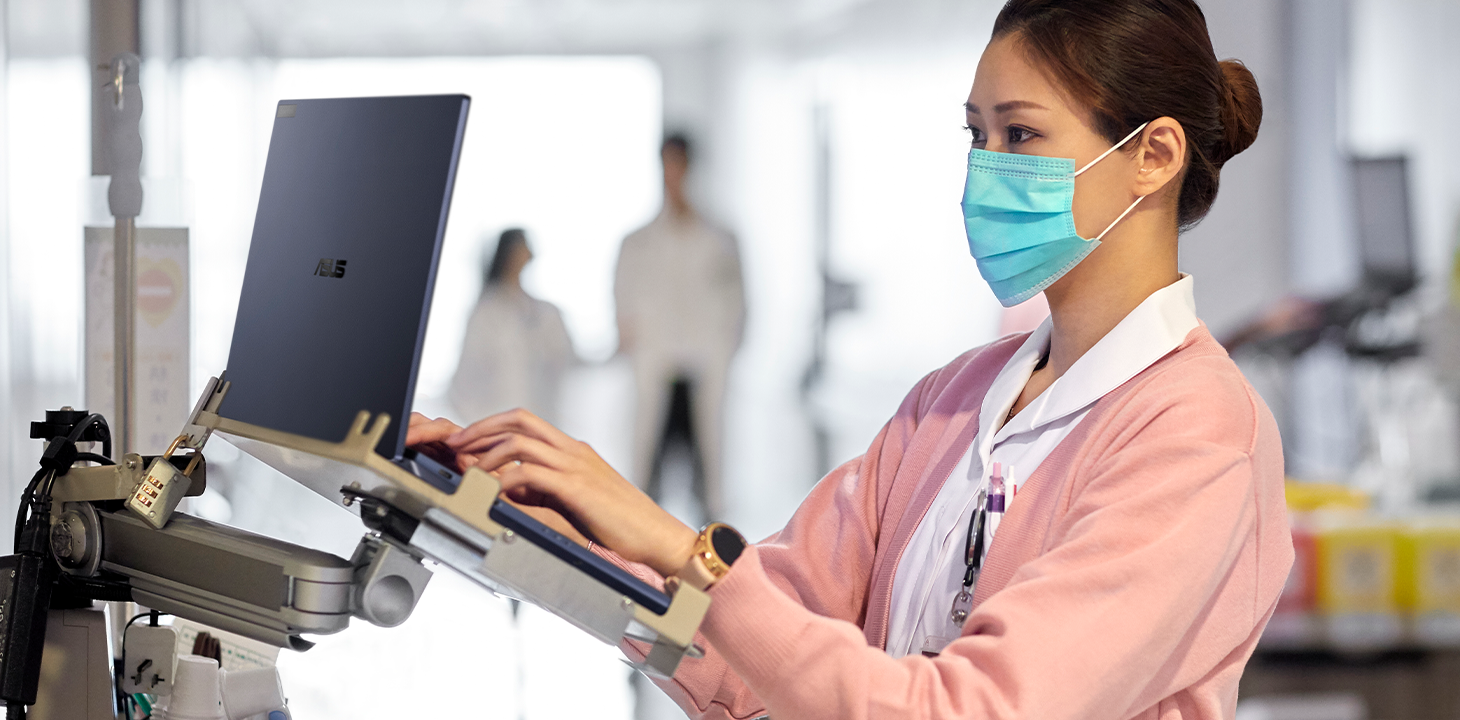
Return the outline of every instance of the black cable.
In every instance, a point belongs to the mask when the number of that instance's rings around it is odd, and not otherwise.
[[[91,436],[102,442],[105,456],[112,454],[110,430],[103,416],[92,412],[73,425],[65,438],[54,437],[46,447],[40,461],[40,467],[24,490],[16,519],[14,549],[20,574],[18,589],[31,584],[30,592],[36,593],[36,609],[25,611],[29,619],[40,623],[39,632],[44,633],[44,614],[51,598],[51,590],[56,581],[56,567],[47,558],[49,544],[44,524],[51,507],[50,493],[56,477],[65,474],[79,458],[98,463],[102,457],[88,452],[83,459],[75,444],[94,425],[99,430]],[[40,649],[32,634],[31,639],[15,641],[30,647],[11,648],[12,637],[7,636],[5,644],[8,662],[40,663]],[[27,714],[25,705],[14,701],[20,698],[33,697],[34,687],[20,687],[18,696],[7,692],[6,720],[24,720]],[[49,481],[43,493],[36,493],[49,477]],[[35,681],[21,678],[20,683],[24,686]],[[12,677],[7,671],[7,690]]]
[[[25,492],[33,494],[38,488],[45,476],[51,472],[51,469],[42,467],[38,470],[26,487]]]
[[[103,447],[103,454],[112,457],[112,446],[109,426],[103,415],[91,413],[74,425],[66,441],[73,444],[79,441],[84,432],[93,425],[100,425]]]
[[[56,448],[49,447],[42,459],[42,467],[33,478],[22,495],[14,531],[14,549],[19,552],[24,529],[29,520],[31,510],[49,506],[50,486],[42,496],[37,497],[36,492],[47,473],[51,473],[51,486],[56,477],[69,469],[70,462],[64,462],[65,467],[55,467],[53,462],[69,448],[73,451],[75,444],[90,427],[98,426],[103,447],[103,456],[99,456],[92,453],[75,453],[75,459],[103,462],[102,457],[110,457],[112,448],[109,425],[102,414],[90,413],[72,427],[66,438],[53,440],[52,444],[60,443],[62,447]]]
[[[150,626],[157,627],[157,620],[164,615],[170,614],[154,610],[149,611],[137,614],[130,619],[124,627],[123,634],[123,641],[125,641],[126,630],[138,620],[144,617],[151,617]]]
[[[80,452],[77,456],[78,460],[94,462],[104,466],[113,466],[117,464],[114,460],[104,455],[90,452]]]
[[[124,640],[126,631],[139,619],[150,616],[151,611],[139,613],[130,618],[124,626],[124,629],[122,634]]]
[[[16,523],[14,529],[14,551],[19,553],[22,534],[27,521],[35,490],[43,478],[49,471],[45,468],[41,468],[32,479],[24,491],[18,507]]]
[[[113,454],[112,438],[110,434],[109,426],[103,418],[100,425],[102,440],[102,455],[113,461],[111,462],[102,464],[116,464]]]

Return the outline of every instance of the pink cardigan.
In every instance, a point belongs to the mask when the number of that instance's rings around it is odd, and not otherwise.
[[[711,592],[712,604],[701,630],[707,657],[685,661],[665,690],[693,717],[854,720],[864,718],[1212,719],[1233,718],[1239,678],[1280,593],[1293,558],[1283,493],[1283,464],[1278,433],[1270,413],[1204,326],[1194,329],[1180,347],[1104,398],[1029,479],[1003,520],[977,588],[974,610],[962,633],[940,656],[893,658],[884,652],[894,574],[907,541],[975,434],[983,395],[1026,335],[1012,336],[973,350],[923,379],[861,457],[834,470],[813,489],[784,530],[747,550]],[[660,582],[650,569],[624,564],[644,578]]]

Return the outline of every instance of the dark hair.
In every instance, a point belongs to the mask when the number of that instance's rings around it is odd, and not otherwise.
[[[681,153],[688,165],[692,157],[692,144],[687,135],[681,132],[673,132],[665,136],[661,144],[660,150],[661,156],[670,149],[674,149]]]
[[[506,271],[507,263],[518,246],[527,247],[527,238],[524,230],[520,228],[509,228],[502,232],[497,243],[491,262],[487,270],[484,281],[485,286],[495,285],[501,281]]]
[[[1178,198],[1177,219],[1181,231],[1194,226],[1207,214],[1217,195],[1220,170],[1227,161],[1254,142],[1262,118],[1262,104],[1253,74],[1238,60],[1216,60],[1203,13],[1194,0],[1008,0],[995,21],[993,39],[1015,34],[1027,53],[1079,102],[1090,109],[1097,129],[1113,144],[1145,122],[1168,116],[1182,124],[1188,143],[1187,165]]]

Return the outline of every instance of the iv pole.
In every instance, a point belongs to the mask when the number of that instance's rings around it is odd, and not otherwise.
[[[117,457],[137,450],[133,425],[135,400],[134,394],[136,270],[136,219],[142,209],[143,193],[140,177],[142,146],[140,127],[142,100],[138,82],[140,59],[133,53],[121,53],[111,61],[111,90],[113,102],[106,106],[107,136],[111,175],[108,191],[109,209],[114,218],[114,366],[115,404],[110,423]]]

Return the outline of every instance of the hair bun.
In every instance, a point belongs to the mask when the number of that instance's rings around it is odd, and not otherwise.
[[[1220,97],[1220,109],[1224,142],[1220,144],[1211,160],[1219,167],[1232,157],[1246,149],[1255,141],[1262,118],[1262,104],[1256,80],[1252,73],[1239,60],[1227,59],[1219,62],[1222,80],[1222,91]]]

